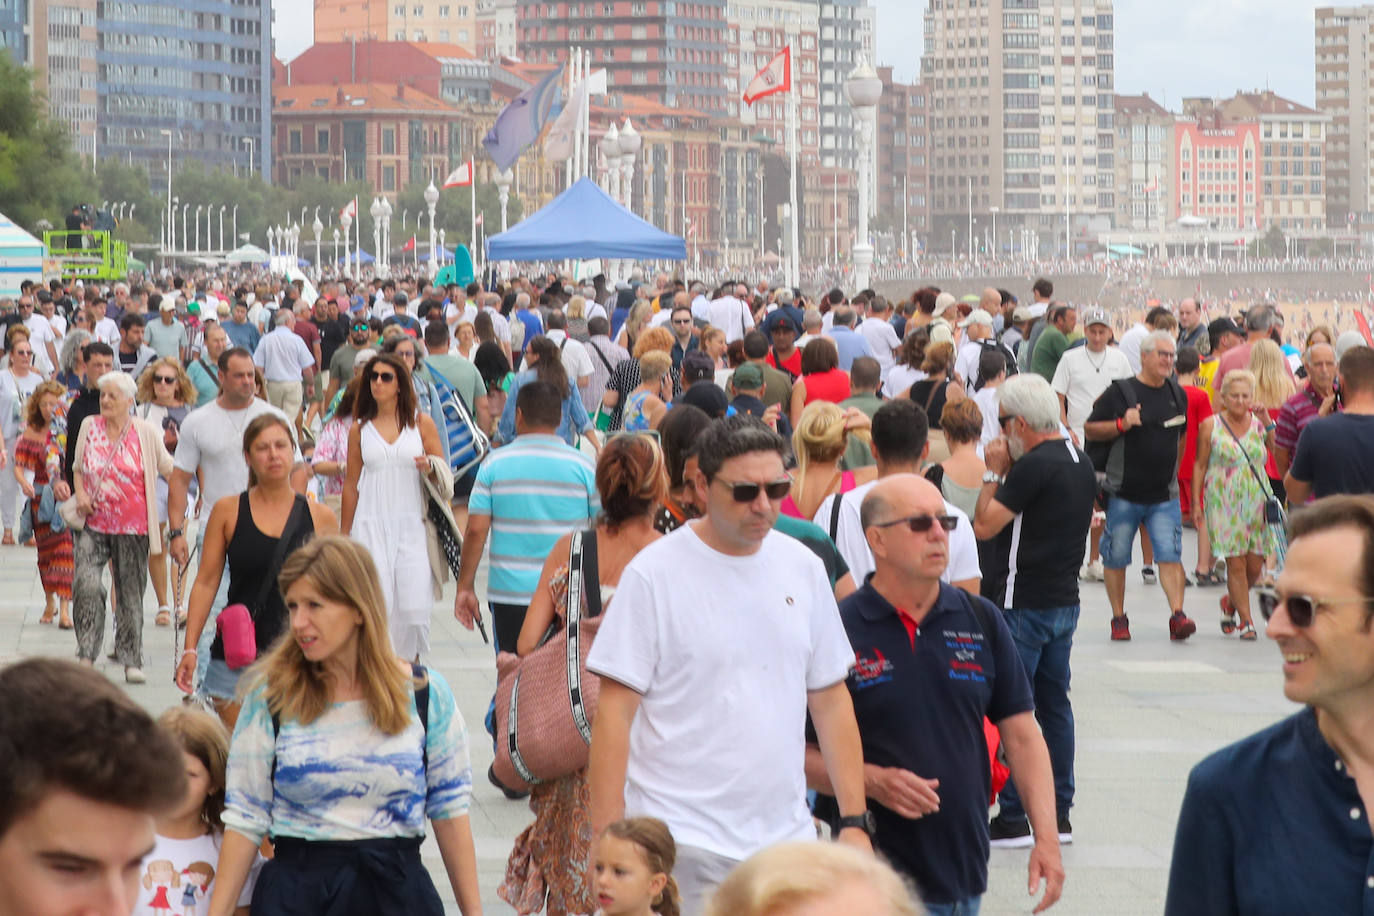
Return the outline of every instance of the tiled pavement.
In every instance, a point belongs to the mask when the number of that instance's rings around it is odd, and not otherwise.
[[[1063,850],[1067,876],[1065,895],[1053,913],[1105,916],[1160,913],[1178,807],[1189,768],[1208,752],[1277,720],[1295,708],[1283,698],[1276,649],[1265,639],[1250,645],[1221,635],[1216,622],[1221,588],[1189,589],[1186,607],[1199,623],[1199,633],[1182,645],[1167,640],[1165,603],[1158,586],[1146,587],[1133,569],[1128,577],[1127,607],[1135,639],[1129,643],[1108,642],[1108,606],[1101,584],[1086,585],[1074,659],[1073,699],[1077,721],[1077,802],[1072,814],[1076,842]],[[530,820],[525,804],[506,800],[483,778],[492,756],[481,722],[496,681],[490,649],[452,620],[452,583],[434,610],[432,662],[452,684],[470,729],[475,787],[471,814],[485,913],[512,913],[495,895],[512,839]],[[73,634],[37,623],[43,603],[32,549],[0,547],[0,663],[31,655],[73,656]],[[149,588],[145,646],[149,683],[130,690],[153,713],[178,701],[180,694],[171,683],[172,632],[152,626],[153,600]],[[1025,893],[1027,851],[993,851],[990,889],[982,910],[988,916],[1030,912],[1032,905]],[[425,858],[452,912],[457,913],[432,839],[424,847]],[[102,658],[101,669],[122,683],[122,672]],[[1185,556],[1192,556],[1190,531],[1185,538]]]

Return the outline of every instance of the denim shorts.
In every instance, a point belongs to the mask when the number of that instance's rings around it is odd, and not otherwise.
[[[211,658],[208,662],[204,679],[202,685],[203,692],[216,699],[233,700],[236,694],[240,678],[242,672],[229,669],[224,660]]]
[[[1113,495],[1108,502],[1105,524],[1100,549],[1103,566],[1109,569],[1124,569],[1130,565],[1132,557],[1132,546],[1137,528],[1144,525],[1154,550],[1156,564],[1181,563],[1182,520],[1179,502],[1176,498],[1153,504],[1134,503]]]

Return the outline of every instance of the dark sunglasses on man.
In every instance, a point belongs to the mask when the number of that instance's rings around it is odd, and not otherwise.
[[[1324,606],[1346,603],[1374,603],[1374,598],[1356,597],[1319,599],[1308,595],[1282,595],[1274,588],[1261,588],[1256,590],[1259,609],[1265,621],[1269,622],[1281,603],[1285,604],[1290,622],[1297,628],[1306,628],[1311,626],[1316,611]]]
[[[720,482],[731,490],[733,500],[738,503],[750,503],[757,500],[760,490],[765,492],[771,501],[780,501],[790,493],[791,487],[790,478],[765,484],[751,483],[729,483],[724,481]]]
[[[958,522],[958,517],[954,515],[917,515],[909,517],[901,518],[874,525],[879,528],[886,528],[904,524],[914,533],[925,533],[931,530],[934,524],[938,523],[945,532],[951,532],[956,529]]]

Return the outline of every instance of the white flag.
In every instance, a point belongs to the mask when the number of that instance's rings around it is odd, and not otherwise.
[[[791,81],[790,46],[785,46],[750,82],[743,94],[744,103],[751,105],[760,98],[777,93],[789,91],[792,87]]]
[[[357,200],[355,196],[340,212],[340,217],[347,215],[352,219],[357,217]]]
[[[458,186],[467,186],[473,183],[473,162],[469,160],[458,167],[450,173],[443,183],[442,188],[448,188]]]
[[[586,103],[589,95],[605,95],[608,90],[607,70],[601,68],[591,73],[589,78],[576,86],[562,111],[552,124],[544,142],[545,157],[552,162],[564,162],[573,156],[574,139],[581,110]]]

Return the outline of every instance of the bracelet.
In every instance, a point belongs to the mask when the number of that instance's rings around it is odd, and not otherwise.
[[[187,648],[183,650],[179,659],[184,659],[188,655],[198,655],[197,648]]]
[[[1125,429],[1124,426],[1123,418],[1117,418],[1115,422],[1117,433],[1124,433]]]
[[[1277,428],[1275,423],[1271,423],[1264,426],[1264,431],[1269,432],[1273,431]]]

